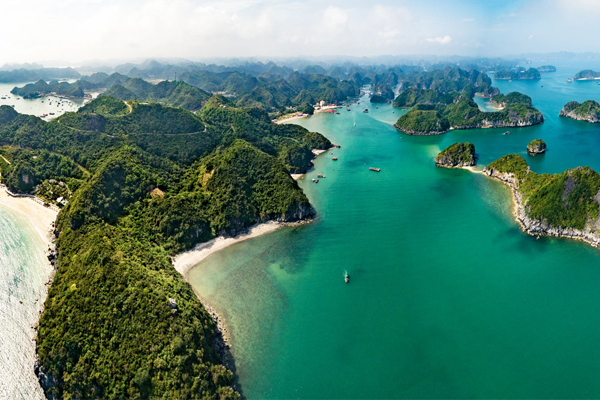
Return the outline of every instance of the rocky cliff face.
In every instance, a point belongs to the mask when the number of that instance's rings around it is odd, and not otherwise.
[[[519,116],[514,110],[508,110],[508,120],[487,119],[483,119],[475,124],[459,126],[454,126],[450,129],[473,129],[490,128],[513,127],[524,127],[539,124],[544,122],[544,118],[541,112],[538,111],[534,112],[529,112],[523,117]]]
[[[483,173],[504,183],[511,188],[515,207],[514,213],[517,220],[525,232],[533,236],[538,236],[543,235],[547,236],[564,237],[575,239],[583,240],[594,246],[600,246],[600,216],[594,221],[589,218],[583,230],[551,226],[546,219],[534,219],[529,216],[530,209],[527,204],[527,200],[523,202],[523,194],[519,190],[519,180],[511,173],[500,172],[492,168],[488,169],[487,167],[483,169]],[[600,191],[595,198],[600,200]],[[531,171],[528,167],[527,172]]]
[[[409,135],[436,135],[444,133],[449,130],[458,129],[462,130],[465,129],[506,128],[533,126],[544,122],[544,118],[541,112],[537,111],[533,112],[529,112],[523,117],[519,116],[518,113],[513,110],[508,110],[508,119],[497,119],[492,116],[489,119],[485,118],[475,123],[460,125],[454,125],[446,129],[440,126],[436,130],[428,131],[419,131],[411,130],[401,127],[397,124],[394,124],[394,127]],[[492,115],[496,113],[488,113]],[[471,116],[467,115],[468,119]]]
[[[486,165],[482,172],[487,175],[504,183],[508,186],[514,191],[517,191],[519,187],[519,181],[513,173],[508,173],[499,171],[492,168],[488,168]],[[528,173],[530,169],[528,167],[527,171]]]
[[[448,148],[438,154],[435,160],[437,166],[449,168],[458,168],[476,166],[475,148],[473,144],[466,142],[468,143],[457,143],[448,147]]]
[[[541,154],[546,152],[546,143],[540,140],[534,140],[528,144],[527,149],[528,153],[533,154]]]
[[[600,123],[600,106],[595,102],[591,103],[589,107],[585,107],[585,110],[582,110],[582,106],[589,102],[582,104],[575,101],[570,101],[572,102],[567,103],[560,112],[559,115],[560,116],[571,118],[577,120],[586,121],[592,123]]]
[[[426,136],[431,135],[438,135],[447,132],[447,130],[446,129],[442,129],[433,131],[419,131],[411,130],[403,128],[396,124],[394,124],[394,127],[399,130],[408,135]]]
[[[483,98],[487,98],[490,99],[500,94],[500,90],[497,87],[489,86],[483,90],[478,92]]]

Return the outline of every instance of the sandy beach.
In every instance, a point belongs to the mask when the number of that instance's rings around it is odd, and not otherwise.
[[[308,114],[304,114],[299,116],[294,114],[294,115],[291,116],[286,118],[279,119],[274,121],[275,124],[280,124],[295,120],[307,117],[309,116]]]
[[[57,216],[57,212],[38,203],[29,198],[23,197],[13,197],[8,195],[4,188],[0,188],[0,203],[1,205],[14,210],[26,216],[29,221],[35,228],[48,246],[52,243],[52,236],[53,224],[55,221]]]
[[[465,167],[460,167],[461,169],[465,169],[470,171],[474,173],[483,173],[483,171],[482,170],[478,170],[477,171],[476,166],[463,166]]]
[[[280,222],[271,221],[265,223],[259,224],[252,227],[245,233],[232,237],[225,237],[221,236],[204,243],[200,243],[194,248],[178,255],[173,258],[173,264],[175,268],[183,277],[187,279],[187,274],[189,270],[216,252],[234,244],[272,232],[282,227],[288,225]]]

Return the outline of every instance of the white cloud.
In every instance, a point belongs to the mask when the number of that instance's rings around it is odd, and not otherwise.
[[[323,24],[326,29],[333,32],[338,31],[344,27],[348,20],[348,12],[342,9],[337,7],[330,6],[324,11],[323,20]]]
[[[136,59],[154,57],[180,57],[194,59],[217,57],[336,55],[362,56],[367,55],[425,53],[446,54],[458,51],[462,54],[493,55],[531,51],[597,51],[597,21],[600,11],[600,0],[538,0],[521,4],[517,8],[512,0],[500,7],[481,2],[469,8],[467,14],[453,2],[436,2],[435,8],[432,0],[375,0],[371,3],[356,0],[177,0],[0,0],[0,13],[8,17],[3,19],[3,32],[20,32],[0,42],[0,62],[27,62],[45,60],[67,60],[75,63],[88,59]],[[22,20],[13,16],[27,15],[27,29],[23,28]],[[534,32],[536,41],[522,41]],[[519,15],[509,14],[517,9]]]
[[[533,39],[534,35],[532,34],[528,36],[528,39]]]
[[[444,45],[445,45],[451,42],[452,40],[453,39],[449,36],[447,35],[443,37],[427,38],[426,40],[429,42],[434,43],[438,43]]]

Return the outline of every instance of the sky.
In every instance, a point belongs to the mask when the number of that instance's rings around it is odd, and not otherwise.
[[[288,1],[266,0],[126,0],[0,0],[0,29],[3,38],[0,42],[0,64],[33,62],[81,64],[91,60],[132,60],[155,57],[199,60],[217,57],[365,56],[418,54],[480,56],[502,56],[536,52],[542,53],[560,51],[597,52],[600,35],[600,0],[402,0]]]

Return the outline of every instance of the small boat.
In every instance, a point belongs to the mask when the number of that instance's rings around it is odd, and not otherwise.
[[[369,112],[368,109],[366,109],[362,112],[367,113]]]
[[[378,109],[378,106],[376,106],[376,109]]]
[[[369,167],[369,170],[377,172],[380,172],[381,169],[379,168]]]
[[[569,83],[573,82],[573,79],[569,78],[570,79],[567,79],[568,84]]]
[[[354,126],[356,126],[356,123],[354,123]]]
[[[333,157],[332,160],[337,161],[338,160],[337,157]]]
[[[345,283],[349,283],[349,273],[348,275],[347,271],[345,271],[344,278]]]
[[[321,174],[318,174],[317,177],[320,178],[325,178],[325,176]]]
[[[347,111],[351,111],[351,109],[349,108],[347,108]]]
[[[313,177],[312,182],[317,183],[320,181],[318,179],[314,179]]]
[[[510,135],[512,133],[509,131],[507,131],[502,134],[506,135]]]

